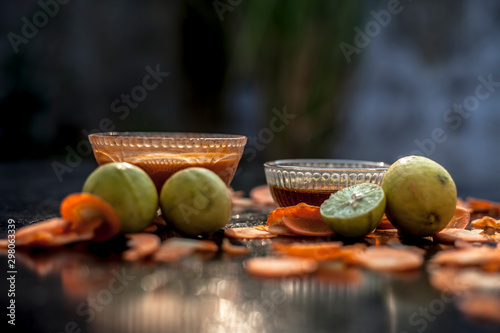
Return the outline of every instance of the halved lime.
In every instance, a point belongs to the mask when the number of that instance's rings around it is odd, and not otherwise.
[[[379,224],[385,211],[386,199],[383,189],[378,185],[370,183],[363,183],[345,188],[331,195],[330,198],[323,202],[320,208],[320,213],[325,224],[337,234],[346,237],[361,237],[366,235],[373,231]]]

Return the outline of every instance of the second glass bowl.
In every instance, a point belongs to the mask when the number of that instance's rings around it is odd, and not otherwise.
[[[319,206],[334,193],[346,187],[362,183],[374,183],[380,185],[387,170],[390,165],[383,162],[377,162],[353,160],[321,159],[288,159],[286,160],[278,160],[264,163],[266,179],[275,203],[279,206],[291,206],[303,202],[312,205]]]

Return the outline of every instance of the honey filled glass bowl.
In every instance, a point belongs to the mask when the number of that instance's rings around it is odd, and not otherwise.
[[[241,157],[247,140],[246,136],[225,134],[189,133],[145,132],[109,132],[90,134],[89,137],[97,163],[101,165],[111,162],[127,162],[142,168],[152,179],[159,193],[165,181],[175,172],[190,167],[203,167],[213,171],[229,186],[232,180]]]
[[[383,162],[378,162],[351,160],[321,159],[290,159],[286,160],[279,160],[264,163],[266,179],[275,202],[278,206],[291,206],[303,202],[312,205],[319,206],[334,193],[346,187],[362,183],[374,183],[380,185],[389,165]]]

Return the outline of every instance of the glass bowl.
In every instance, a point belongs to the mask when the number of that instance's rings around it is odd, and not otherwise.
[[[290,159],[286,160],[279,160],[264,163],[266,179],[275,203],[280,206],[291,206],[303,202],[312,205],[319,206],[334,193],[343,188],[362,183],[374,183],[380,185],[389,165],[383,162],[378,162],[351,160],[321,159]]]
[[[142,168],[152,179],[159,193],[165,181],[175,172],[190,167],[203,167],[213,171],[229,186],[233,178],[247,141],[246,136],[225,134],[189,133],[143,132],[108,132],[91,134],[89,136],[96,161],[100,165],[112,162],[127,162]]]

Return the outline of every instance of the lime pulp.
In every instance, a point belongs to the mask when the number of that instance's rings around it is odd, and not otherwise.
[[[325,224],[337,234],[346,237],[361,237],[367,235],[377,227],[381,220],[385,210],[386,200],[384,190],[378,185],[370,183],[363,183],[345,188],[331,195],[320,207],[320,213]]]

